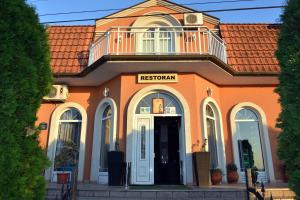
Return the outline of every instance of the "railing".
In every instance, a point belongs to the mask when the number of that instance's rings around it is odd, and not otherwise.
[[[225,63],[227,63],[226,46],[224,41],[214,33],[205,27],[115,27],[110,29],[101,36],[90,46],[89,65],[90,65],[105,55],[175,55],[186,54],[214,55]]]

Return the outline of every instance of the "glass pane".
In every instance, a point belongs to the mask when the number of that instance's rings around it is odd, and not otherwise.
[[[240,110],[236,115],[235,119],[238,120],[258,120],[258,118],[254,112],[249,109],[244,108]]]
[[[151,114],[152,108],[152,100],[156,98],[163,98],[164,104],[164,114],[181,114],[182,112],[180,105],[177,100],[173,97],[165,93],[157,92],[153,93],[151,93],[145,96],[138,104],[136,110],[136,114]],[[145,111],[150,111],[148,112],[143,112]]]
[[[145,40],[144,38],[143,43],[143,47],[142,45],[143,49],[143,52],[146,53],[154,53],[154,39],[149,39]]]
[[[58,137],[56,147],[55,157],[54,166],[55,169],[63,166],[57,166],[59,165],[58,160],[62,149],[68,145],[76,145],[76,148],[79,148],[80,144],[81,123],[82,122],[61,122],[59,125],[58,133]],[[70,167],[74,165],[74,159],[78,159],[78,155],[77,158],[70,156],[68,159],[67,163],[70,163],[66,165]]]
[[[73,109],[70,109],[66,111],[61,115],[60,120],[81,120],[82,118],[80,113],[77,109],[71,108]]]
[[[108,167],[107,158],[107,154],[109,150],[110,145],[110,141],[111,123],[111,118],[108,118],[102,121],[101,137],[100,152],[100,171],[107,171],[107,165]]]
[[[238,141],[240,158],[241,165],[241,169],[244,169],[245,167],[250,168],[256,167],[259,170],[264,171],[264,167],[263,156],[262,152],[260,136],[259,127],[259,123],[256,121],[239,121],[237,122],[236,123],[237,131],[239,139]]]
[[[111,116],[112,111],[110,106],[107,106],[104,111],[103,114],[103,118],[107,118],[107,117]]]
[[[213,110],[211,107],[212,106],[207,105],[206,108],[206,115],[210,117],[215,118]]]
[[[206,119],[207,125],[207,129],[208,141],[208,145],[209,151],[211,155],[211,161],[210,166],[212,169],[218,167],[218,160],[217,143],[216,139],[215,124],[215,120],[208,118]]]
[[[145,136],[146,132],[146,128],[145,126],[141,126],[141,159],[145,159],[145,153],[146,149],[144,148],[146,148],[145,143],[146,142],[145,139],[146,139]]]

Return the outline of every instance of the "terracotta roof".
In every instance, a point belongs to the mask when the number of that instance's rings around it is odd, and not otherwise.
[[[275,52],[277,49],[277,39],[279,28],[279,26],[275,24],[221,24],[220,29],[221,35],[227,44],[227,49],[228,65],[238,72],[247,73],[251,72],[260,73],[278,73],[280,70],[278,62],[275,56]]]
[[[53,74],[74,74],[79,73],[82,69],[86,67],[88,63],[88,48],[93,39],[94,35],[95,26],[48,26],[47,29],[49,40],[51,56],[51,64]]]
[[[227,44],[227,48],[228,64],[234,71],[242,73],[278,73],[280,70],[278,62],[274,54],[277,47],[277,36],[279,28],[278,25],[270,24],[220,24],[220,30],[221,36]],[[95,26],[50,26],[46,28],[49,35],[49,40],[51,55],[51,66],[54,74],[77,74],[87,67],[88,61],[88,49],[93,39],[95,31]]]

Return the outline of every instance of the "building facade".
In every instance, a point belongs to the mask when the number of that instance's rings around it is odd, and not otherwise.
[[[59,93],[63,96],[59,101],[51,97],[44,101],[37,115],[38,119],[37,124],[43,123],[48,125],[46,129],[41,131],[40,140],[41,144],[46,150],[52,165],[45,173],[46,180],[56,181],[57,168],[55,163],[57,154],[67,141],[74,141],[79,146],[78,171],[78,180],[96,182],[100,184],[107,184],[107,152],[117,150],[124,151],[126,162],[131,163],[131,183],[144,185],[159,184],[194,184],[192,153],[200,150],[203,143],[207,140],[206,150],[211,152],[211,168],[220,168],[226,175],[226,164],[233,163],[237,165],[241,183],[245,178],[241,170],[246,166],[255,167],[259,170],[259,179],[268,182],[279,182],[284,180],[284,170],[276,155],[277,147],[277,138],[280,132],[276,127],[276,120],[280,112],[278,97],[274,90],[278,83],[279,66],[275,56],[278,26],[271,24],[222,24],[217,18],[165,0],[150,0],[97,20],[94,26],[48,26],[49,40],[52,55],[51,62],[56,90],[55,95]],[[248,149],[240,148],[247,145]]]

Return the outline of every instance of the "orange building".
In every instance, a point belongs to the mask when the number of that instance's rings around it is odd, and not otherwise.
[[[51,64],[55,84],[51,93],[45,99],[38,113],[38,124],[49,125],[41,132],[40,141],[53,165],[44,173],[47,180],[56,181],[59,168],[56,164],[56,157],[67,141],[73,141],[79,146],[78,169],[78,180],[96,182],[100,184],[108,184],[108,170],[107,152],[117,150],[124,152],[125,161],[131,164],[130,173],[131,184],[194,184],[192,153],[199,150],[207,138],[206,150],[210,152],[210,167],[219,168],[226,174],[226,164],[236,163],[241,182],[245,181],[243,167],[256,167],[259,172],[259,180],[267,182],[281,182],[284,178],[283,168],[276,154],[277,148],[277,138],[280,132],[276,127],[276,120],[280,112],[278,97],[274,90],[278,83],[279,66],[275,56],[278,26],[273,24],[222,24],[217,18],[165,0],[150,0],[97,20],[94,26],[48,26],[48,31],[52,57]],[[223,181],[227,181],[225,175]]]

